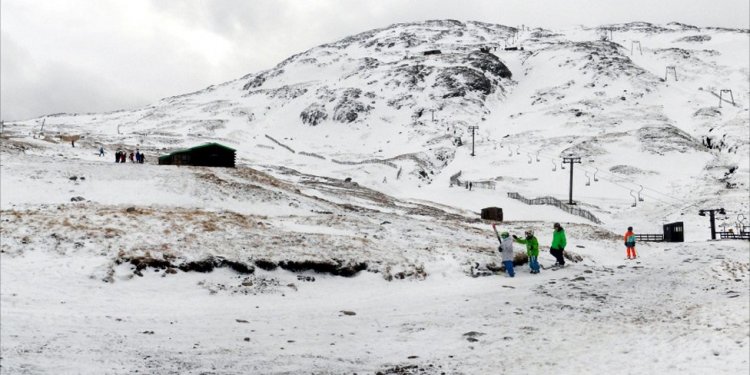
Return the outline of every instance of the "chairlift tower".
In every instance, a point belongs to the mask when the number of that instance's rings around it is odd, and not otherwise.
[[[631,44],[631,55],[633,55],[635,44],[636,46],[637,44],[640,55],[642,55],[642,50],[640,41],[632,41]]]
[[[678,81],[676,70],[676,67],[672,65],[668,65],[670,66],[666,66],[665,73],[665,81],[667,80],[669,72],[671,71],[673,74],[675,82],[676,81]]]
[[[736,105],[733,98],[733,94],[731,89],[722,89],[720,90],[719,99],[719,108],[721,108],[721,106],[723,99],[723,95],[724,93],[728,93],[730,96],[732,105]]]
[[[709,214],[711,233],[711,239],[714,240],[716,239],[716,237],[715,214],[718,213],[723,215],[727,214],[726,213],[723,207],[718,209],[701,209],[699,212],[699,216],[706,216],[706,212],[707,213]]]
[[[570,179],[569,200],[568,204],[573,205],[575,204],[572,199],[573,195],[573,165],[576,163],[581,163],[581,158],[579,157],[563,157],[563,159],[562,163],[569,163],[570,165]]]
[[[475,140],[475,129],[476,131],[479,127],[475,125],[473,125],[468,127],[470,131],[471,129],[472,135],[472,149],[471,156],[475,156],[474,142]]]

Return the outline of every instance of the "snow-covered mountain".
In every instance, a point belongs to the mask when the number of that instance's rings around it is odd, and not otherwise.
[[[0,145],[2,369],[22,373],[68,372],[227,373],[494,373],[517,357],[526,373],[703,373],[710,371],[748,372],[748,266],[746,241],[708,242],[707,218],[696,215],[700,209],[725,207],[719,226],[747,225],[750,207],[750,31],[640,22],[554,30],[443,20],[390,25],[292,55],[273,68],[133,110],[91,114],[59,114],[4,124]],[[551,222],[561,222],[566,229],[572,266],[531,276],[522,268],[514,279],[500,279],[495,234],[478,215],[480,208],[503,207],[505,220],[500,229],[516,234],[534,229],[541,245],[540,263],[550,265]],[[213,140],[238,149],[237,169],[154,165],[159,154]],[[686,243],[638,243],[639,261],[624,261],[620,234],[631,224],[638,233],[661,233],[662,223],[684,221]],[[561,164],[563,156],[581,158],[573,167],[574,206],[590,214],[581,216],[551,205],[528,205],[507,193],[567,200],[571,167]],[[111,163],[114,149],[144,150],[147,165]],[[531,356],[528,348],[546,348]]]
[[[296,166],[308,172],[351,178],[377,188],[384,179],[395,182],[397,169],[410,186],[447,185],[449,176],[461,171],[464,179],[497,181],[497,190],[518,192],[528,196],[549,195],[565,197],[568,176],[561,171],[560,156],[572,155],[583,158],[575,183],[576,197],[604,218],[633,204],[632,191],[663,205],[667,213],[681,213],[694,204],[731,206],[734,211],[747,212],[748,207],[732,197],[745,195],[748,184],[748,30],[702,28],[673,22],[663,26],[640,22],[565,30],[529,29],[482,23],[443,20],[390,25],[304,51],[283,61],[273,68],[189,94],[164,99],[153,105],[133,111],[80,115],[59,114],[46,117],[45,131],[80,134],[106,144],[136,144],[158,152],[215,139],[237,147],[245,161]],[[353,170],[337,162],[385,161],[392,166]],[[39,130],[39,119],[7,125],[7,129]],[[471,150],[471,136],[467,126],[478,126],[475,158],[467,157]],[[298,153],[292,154],[264,136],[268,135]],[[584,185],[594,179],[608,179],[611,184]]]

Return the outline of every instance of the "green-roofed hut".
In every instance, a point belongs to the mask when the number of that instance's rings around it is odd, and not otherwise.
[[[216,143],[209,143],[182,150],[178,150],[166,155],[158,157],[158,165],[186,165],[199,166],[222,167],[235,167],[236,150],[226,146]]]

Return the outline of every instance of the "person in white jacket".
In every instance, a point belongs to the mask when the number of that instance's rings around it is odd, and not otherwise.
[[[499,250],[502,255],[502,262],[504,266],[509,277],[514,277],[515,275],[513,264],[514,253],[513,248],[513,240],[510,236],[508,232],[505,231],[498,235],[498,233],[494,223],[492,226],[498,239],[500,243]]]

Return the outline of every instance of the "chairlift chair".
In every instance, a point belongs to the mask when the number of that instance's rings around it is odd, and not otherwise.
[[[629,194],[630,194],[631,197],[633,197],[634,201],[631,207],[636,207],[637,205],[637,199],[636,195],[635,195],[633,190],[631,190]]]
[[[590,186],[590,176],[589,178],[588,173],[589,172],[585,171],[585,176],[587,179],[587,181],[585,185],[588,186]]]

